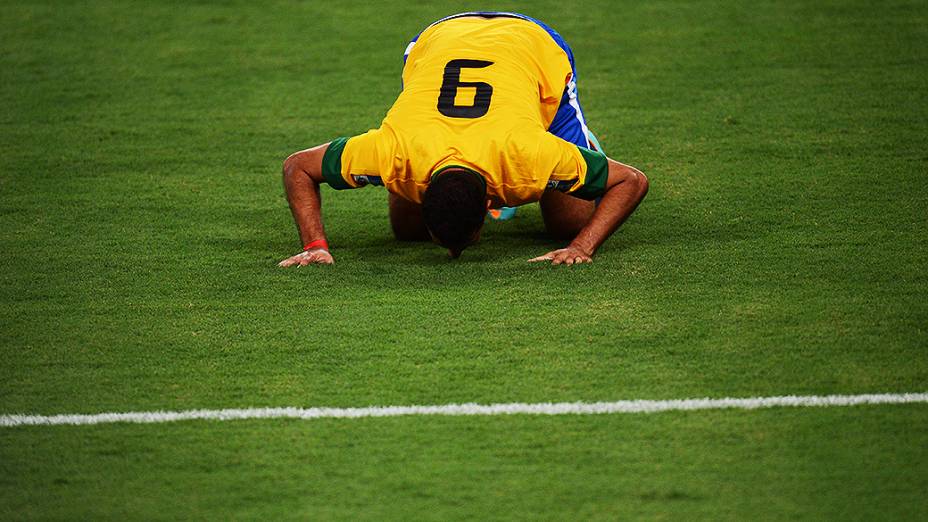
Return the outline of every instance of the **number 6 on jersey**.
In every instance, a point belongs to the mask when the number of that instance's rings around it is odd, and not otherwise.
[[[482,68],[490,66],[493,62],[481,60],[461,59],[456,59],[448,62],[445,67],[437,108],[442,115],[455,118],[478,118],[486,114],[489,108],[493,90],[492,86],[484,82],[464,82],[460,81],[461,72],[462,68]],[[462,87],[472,87],[477,89],[472,106],[460,106],[454,104],[458,89]]]

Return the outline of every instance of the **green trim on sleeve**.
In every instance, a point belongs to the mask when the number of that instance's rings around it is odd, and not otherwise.
[[[583,185],[568,193],[572,196],[588,200],[593,200],[602,196],[605,192],[606,184],[608,177],[608,161],[605,154],[578,146],[579,151],[587,165],[587,172]]]
[[[324,154],[322,162],[322,174],[324,179],[328,185],[337,190],[356,188],[348,183],[341,175],[341,158],[345,145],[349,138],[347,137],[342,137],[332,140]]]

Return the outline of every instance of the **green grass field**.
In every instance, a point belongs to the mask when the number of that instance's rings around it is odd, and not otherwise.
[[[928,391],[928,6],[923,2],[586,2],[579,9],[554,1],[465,4],[230,2],[5,3],[0,18],[0,414],[87,413],[265,406],[334,406],[620,400]],[[0,428],[0,520],[13,519],[671,519],[928,519],[928,404],[586,416],[420,417]],[[590,125],[612,157],[647,172],[652,191],[633,217],[602,248],[591,266],[543,267],[525,262],[559,245],[545,238],[538,206],[523,207],[514,221],[488,224],[482,242],[453,262],[436,246],[393,242],[382,189],[323,191],[325,221],[336,265],[282,270],[275,263],[300,249],[281,185],[280,164],[290,152],[376,127],[398,93],[403,50],[410,37],[436,18],[476,7],[521,11],[549,22],[571,44],[578,60],[580,96]]]

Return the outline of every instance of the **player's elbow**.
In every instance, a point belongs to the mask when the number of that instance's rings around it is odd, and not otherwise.
[[[307,170],[304,159],[299,152],[291,155],[283,162],[282,171],[284,187],[289,187],[298,185],[302,186],[313,178]]]
[[[626,194],[630,194],[639,201],[644,198],[649,189],[649,181],[646,175],[635,167],[609,159],[609,171],[606,186],[607,190],[620,186],[622,187],[621,191]]]
[[[645,174],[636,168],[631,166],[615,163],[615,178],[610,172],[610,180],[615,185],[620,185],[626,187],[622,190],[631,195],[635,200],[640,202],[646,195],[649,189],[649,179]]]
[[[296,152],[287,157],[283,163],[282,170],[285,183],[294,182],[302,182],[308,180],[317,184],[322,183],[323,179],[322,172],[322,164],[324,145],[316,148]]]
[[[298,157],[299,153],[294,153],[287,157],[284,161],[282,167],[282,173],[285,180],[293,178],[300,170],[300,162]]]

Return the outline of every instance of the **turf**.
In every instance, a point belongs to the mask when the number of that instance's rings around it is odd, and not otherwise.
[[[323,191],[325,221],[336,265],[280,271],[274,264],[300,248],[280,185],[280,163],[289,152],[375,127],[398,93],[402,50],[411,36],[436,18],[473,7],[457,1],[419,5],[250,3],[9,3],[0,17],[0,301],[0,413],[56,413],[264,406],[347,406],[927,391],[928,387],[928,187],[928,8],[923,2],[586,3],[577,11],[554,2],[496,4],[546,20],[566,38],[578,58],[580,97],[591,125],[612,157],[641,168],[651,179],[651,194],[588,267],[548,267],[525,263],[559,244],[545,238],[538,207],[522,208],[514,221],[489,224],[481,243],[452,262],[437,247],[393,242],[382,190]],[[928,517],[928,406],[912,406],[580,417],[463,419],[420,418],[0,429],[0,518],[614,519],[619,518],[911,519]]]

